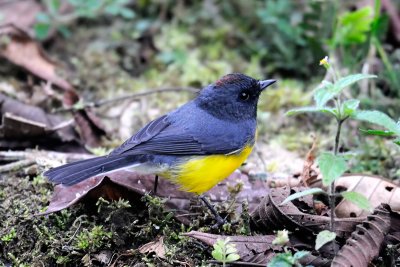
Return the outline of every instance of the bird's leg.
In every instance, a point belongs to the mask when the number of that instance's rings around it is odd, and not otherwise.
[[[155,178],[153,192],[155,196],[157,194],[158,180],[158,175],[155,175]]]
[[[217,223],[214,227],[218,227],[222,225],[226,222],[218,213],[212,205],[206,198],[204,195],[201,195],[200,198],[205,204],[212,213],[214,216]]]

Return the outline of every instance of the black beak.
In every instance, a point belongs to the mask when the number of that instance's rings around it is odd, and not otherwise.
[[[259,81],[259,83],[261,91],[262,91],[269,86],[275,83],[276,81],[277,80],[269,79],[271,80],[267,80]]]

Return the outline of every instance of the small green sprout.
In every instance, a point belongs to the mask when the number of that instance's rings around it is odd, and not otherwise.
[[[1,241],[5,242],[6,243],[10,242],[11,241],[15,238],[16,238],[17,233],[16,232],[15,228],[13,228],[15,227],[11,228],[10,232],[7,234],[1,237]]]
[[[231,239],[227,238],[225,240],[219,239],[216,242],[213,246],[214,250],[213,248],[212,254],[213,258],[222,263],[222,266],[226,267],[226,263],[233,262],[239,259],[240,257],[237,253],[237,248],[236,250],[235,244],[229,244],[230,240]]]
[[[279,245],[283,246],[289,242],[289,234],[288,230],[284,229],[277,232],[277,236],[276,237],[273,241],[272,244],[275,245]]]
[[[78,249],[85,250],[94,250],[100,248],[106,242],[110,239],[112,235],[111,232],[107,232],[103,230],[103,226],[94,226],[92,230],[91,231],[87,231],[86,229],[77,236],[76,246]]]
[[[309,252],[307,251],[299,251],[297,252],[293,255],[291,251],[287,251],[284,253],[280,253],[273,257],[269,263],[268,263],[267,267],[290,267],[295,266],[299,267],[304,265],[299,263],[299,260],[305,256],[309,254]]]

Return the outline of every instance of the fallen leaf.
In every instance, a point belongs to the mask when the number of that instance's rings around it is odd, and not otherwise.
[[[60,68],[54,61],[50,59],[38,43],[34,40],[25,32],[11,24],[9,25],[0,26],[0,38],[7,40],[0,47],[0,55],[16,65],[21,67],[41,78],[55,85],[64,90],[64,97],[63,104],[69,108],[79,101],[79,96],[75,90],[68,81],[60,77],[57,72]],[[83,109],[72,112],[84,143],[90,147],[96,147],[100,145],[102,136],[106,135],[104,128],[99,119],[93,113],[90,109]]]
[[[345,244],[340,250],[333,260],[331,266],[338,267],[344,266],[361,267],[368,266],[371,261],[378,256],[383,242],[386,235],[389,231],[391,224],[390,207],[385,204],[376,208],[373,214],[368,216],[363,222],[356,226],[355,230]]]
[[[2,26],[3,25],[12,24],[21,29],[33,35],[32,28],[35,23],[37,14],[45,9],[40,5],[38,1],[32,0],[19,0],[17,1],[4,1],[0,5],[0,14],[3,16],[0,22]]]
[[[283,187],[281,188],[273,188],[268,196],[263,199],[258,207],[251,215],[253,224],[252,227],[255,230],[262,231],[262,233],[272,233],[273,231],[286,229],[293,233],[310,240],[308,242],[313,242],[316,235],[321,231],[330,229],[330,219],[329,217],[310,214],[305,212],[313,213],[312,196],[308,195],[294,201],[281,205],[281,204],[290,194],[302,191],[307,188],[293,188]],[[351,233],[355,225],[363,220],[365,218],[342,218],[336,220],[336,234],[340,237],[347,238]],[[302,211],[298,210],[301,206]]]
[[[321,247],[334,240],[335,240],[336,236],[336,234],[335,233],[328,230],[324,230],[320,232],[319,232],[316,238],[315,245],[315,250],[319,250]]]
[[[389,204],[392,210],[396,212],[400,212],[400,188],[389,180],[378,176],[360,175],[347,175],[340,178],[336,181],[336,191],[351,191],[359,193],[365,196],[368,200],[373,209],[384,203]],[[370,212],[362,209],[350,201],[343,199],[336,207],[335,211],[337,216],[340,218],[349,217],[361,217],[370,214]]]
[[[160,236],[153,241],[147,243],[143,245],[138,248],[139,252],[143,254],[151,253],[155,253],[157,257],[164,259],[166,258],[165,256],[165,252],[164,237]]]
[[[42,109],[38,107],[26,104],[1,94],[0,95],[0,114],[1,118],[0,131],[0,148],[18,148],[33,147],[37,145],[44,147],[53,147],[62,145],[76,151],[81,147],[79,138],[73,127],[73,121],[66,121],[61,117],[57,115],[48,114]]]
[[[0,48],[0,55],[15,64],[27,70],[37,76],[65,90],[71,90],[72,86],[64,79],[57,75],[57,71],[58,67],[56,63],[48,57],[40,45],[36,42],[25,32],[12,24],[0,26],[0,37],[7,40],[7,42],[3,42]]]

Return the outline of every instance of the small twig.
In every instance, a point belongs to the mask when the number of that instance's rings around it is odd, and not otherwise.
[[[25,159],[19,161],[0,166],[0,173],[2,173],[19,170],[20,169],[24,167],[30,166],[36,163],[36,161],[32,159]]]
[[[68,120],[60,123],[47,131],[50,132],[54,132],[66,127],[67,127],[74,124],[75,122],[75,120],[73,119],[69,120]]]
[[[195,93],[199,92],[199,89],[191,87],[179,87],[175,88],[164,88],[147,91],[144,91],[136,93],[120,96],[117,97],[104,100],[100,100],[95,102],[92,102],[84,103],[80,105],[63,108],[55,110],[55,112],[60,112],[73,111],[88,108],[96,108],[105,105],[120,101],[136,99],[145,96],[153,94],[168,92],[172,92],[185,91]]]
[[[0,160],[5,161],[12,161],[31,160],[35,160],[35,163],[38,158],[47,158],[57,160],[64,160],[68,162],[71,161],[81,160],[96,157],[93,155],[88,154],[68,153],[56,152],[52,151],[40,150],[28,150],[24,151],[0,151]]]

